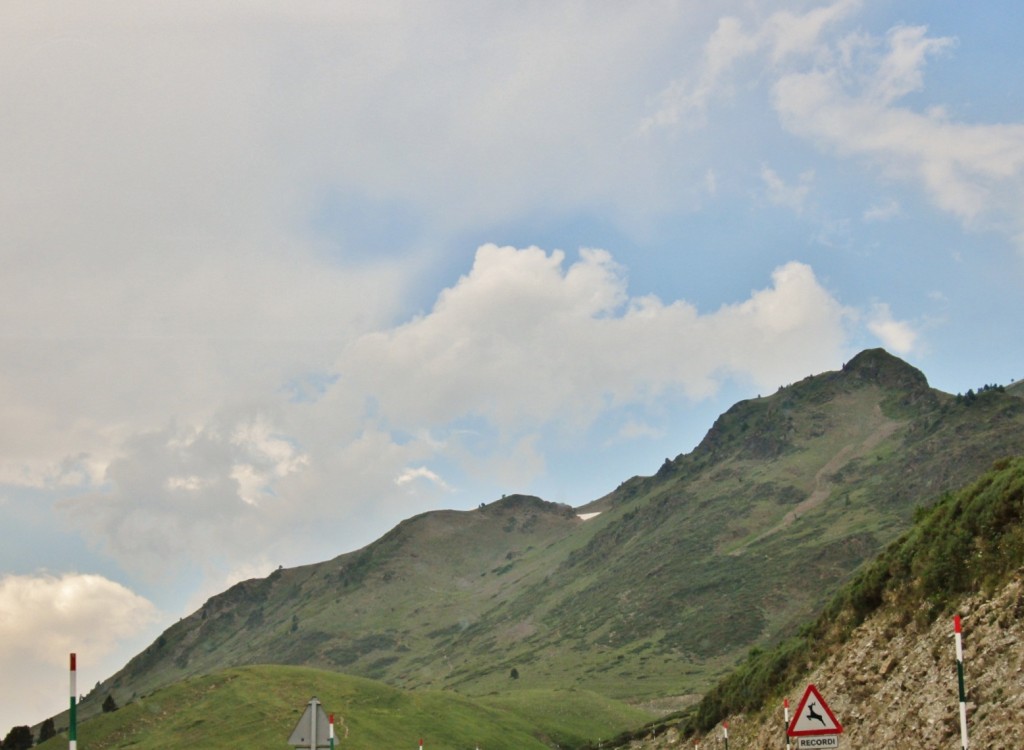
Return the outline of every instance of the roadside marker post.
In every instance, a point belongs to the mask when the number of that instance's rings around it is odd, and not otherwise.
[[[789,702],[788,698],[784,698],[783,706],[784,710],[784,733],[786,737],[786,750],[791,750],[788,732],[789,722],[790,724],[789,707]]]
[[[69,717],[69,750],[76,750],[77,746],[77,718],[76,703],[77,699],[76,660],[76,653],[70,653],[70,694]]]
[[[722,724],[723,730],[723,734],[724,744],[725,750],[728,750],[728,722],[724,720]]]
[[[962,647],[962,627],[960,615],[954,615],[954,629],[958,683],[959,710],[962,750],[968,750],[968,735],[966,711],[966,697],[964,679],[963,652]]]

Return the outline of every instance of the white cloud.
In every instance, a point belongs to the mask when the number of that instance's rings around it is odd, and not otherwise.
[[[684,79],[674,81],[658,96],[659,106],[656,112],[642,121],[640,131],[649,133],[653,128],[682,124],[688,126],[701,126],[705,124],[708,106],[713,98],[721,95],[722,79],[736,62],[754,53],[760,45],[758,38],[744,32],[740,20],[733,17],[722,17],[705,46],[703,60],[695,81]]]
[[[890,31],[885,55],[856,56],[843,67],[828,67],[781,76],[774,88],[775,106],[786,128],[842,155],[869,158],[889,178],[921,185],[936,206],[960,219],[968,227],[998,228],[1015,237],[1024,231],[1018,208],[1024,200],[1024,125],[973,125],[950,121],[943,110],[932,108],[923,113],[895,105],[899,98],[923,86],[922,69],[929,55],[948,49],[953,41],[946,38],[928,39],[923,28],[900,28]]]
[[[672,126],[698,127],[706,124],[708,108],[714,99],[731,96],[733,88],[729,78],[733,68],[743,61],[759,54],[765,54],[773,65],[780,65],[791,57],[812,55],[823,51],[821,38],[826,29],[849,15],[861,5],[860,0],[839,0],[831,4],[812,9],[802,14],[781,10],[771,14],[757,27],[749,31],[745,30],[742,19],[734,16],[722,16],[704,47],[703,56],[696,73],[673,81],[658,97],[658,111],[642,120],[640,132],[649,132],[654,128]]]
[[[925,27],[912,27],[900,26],[890,30],[888,34],[888,50],[879,61],[868,82],[870,96],[883,104],[890,104],[910,93],[922,90],[924,86],[923,69],[928,57],[942,52],[954,46],[955,40],[951,38],[929,38]]]
[[[507,431],[553,423],[584,430],[608,404],[647,403],[672,395],[701,399],[715,390],[715,375],[725,370],[761,381],[761,371],[773,371],[782,350],[811,365],[800,349],[811,337],[818,342],[821,366],[837,353],[844,338],[842,309],[817,283],[809,267],[792,263],[773,274],[774,288],[757,292],[750,302],[703,316],[684,300],[666,304],[653,297],[628,298],[622,273],[606,251],[583,250],[578,261],[564,268],[564,253],[487,245],[479,248],[472,271],[442,293],[431,312],[392,331],[366,336],[351,346],[343,358],[341,383],[373,394],[381,414],[390,424],[409,430],[418,425],[442,425],[469,416],[482,418]],[[761,344],[746,350],[745,343],[756,336]],[[744,340],[745,357],[731,345]]]
[[[910,323],[893,319],[889,305],[884,303],[876,303],[871,311],[867,324],[869,329],[881,342],[883,346],[899,355],[907,355],[914,351],[919,337],[918,333]]]
[[[928,62],[955,49],[955,37],[929,35],[926,26],[896,25],[881,38],[862,30],[838,36],[839,29],[862,4],[856,0],[842,0],[797,12],[786,9],[768,13],[723,16],[707,38],[700,63],[666,87],[655,103],[655,111],[641,120],[640,130],[648,134],[659,128],[694,128],[708,125],[711,105],[717,100],[744,101],[733,91],[757,92],[765,82],[771,86],[775,111],[783,128],[830,153],[867,160],[885,180],[912,185],[924,191],[937,208],[956,217],[966,228],[998,231],[1024,247],[1024,223],[1019,208],[1024,202],[1024,124],[999,124],[959,122],[940,104],[907,105],[908,95],[926,92],[925,72]],[[778,192],[766,172],[771,198],[790,207],[802,205],[800,193]],[[865,218],[877,221],[890,215],[873,212]]]
[[[394,481],[398,486],[405,485],[420,479],[427,480],[443,490],[451,490],[447,483],[435,472],[424,466],[414,467],[409,467],[402,471]]]
[[[838,0],[833,3],[814,8],[803,14],[798,14],[785,10],[776,13],[769,17],[759,33],[768,41],[771,59],[776,64],[790,57],[812,55],[820,58],[824,53],[821,39],[825,31],[831,26],[848,17],[862,5],[861,0]]]
[[[69,653],[78,653],[79,693],[87,693],[93,682],[109,676],[99,670],[111,667],[103,660],[124,642],[144,633],[157,617],[157,610],[152,603],[117,583],[97,575],[69,573],[58,577],[45,574],[0,577],[0,672],[6,676],[0,683],[0,700],[4,719],[21,724],[32,724],[67,708]]]

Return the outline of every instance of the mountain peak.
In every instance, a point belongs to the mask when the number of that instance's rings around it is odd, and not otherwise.
[[[717,419],[692,455],[720,461],[725,454],[738,451],[749,458],[773,458],[792,448],[795,440],[799,439],[802,423],[804,437],[812,437],[822,430],[815,415],[823,404],[841,393],[874,386],[885,392],[884,397],[892,406],[903,407],[927,403],[935,398],[923,373],[882,348],[863,350],[843,366],[842,370],[811,375],[792,385],[781,387],[776,394],[738,402]],[[683,456],[678,456],[675,461],[666,460],[657,476],[667,476],[677,469]]]
[[[570,516],[575,514],[571,506],[561,503],[550,502],[535,496],[520,494],[502,495],[502,498],[486,505],[481,505],[480,510],[487,512],[506,513],[526,510],[538,512],[552,513],[556,515]]]
[[[915,390],[928,387],[928,382],[924,374],[901,359],[880,348],[863,350],[843,366],[842,372],[849,376],[855,377],[884,386]]]

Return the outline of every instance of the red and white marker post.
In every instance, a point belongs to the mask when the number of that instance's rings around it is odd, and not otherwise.
[[[961,733],[961,738],[962,750],[967,750],[968,746],[968,734],[966,712],[966,697],[964,681],[963,653],[962,644],[962,632],[961,619],[959,615],[954,615],[954,627],[959,698],[959,710]]]
[[[790,723],[789,708],[789,702],[788,698],[784,698],[783,709],[784,707],[784,733],[786,737],[786,750],[790,750],[791,747],[788,732],[788,728]]]
[[[724,744],[725,750],[728,750],[728,722],[724,720],[722,724],[723,732]]]
[[[330,750],[334,750],[335,746],[334,718],[333,713],[329,715],[329,744]]]
[[[76,750],[77,746],[77,719],[76,712],[77,690],[77,682],[76,653],[70,653],[70,693],[69,716],[69,750]]]

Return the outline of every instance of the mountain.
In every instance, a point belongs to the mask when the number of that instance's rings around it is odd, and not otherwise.
[[[806,683],[816,685],[843,726],[842,744],[857,747],[952,747],[959,736],[951,613],[962,614],[970,736],[976,746],[1008,749],[1024,746],[1024,612],[1024,457],[1001,460],[970,486],[916,512],[913,526],[843,586],[815,620],[771,650],[752,649],[742,664],[706,694],[699,704],[677,716],[612,736],[617,728],[640,725],[645,713],[581,689],[503,691],[473,699],[452,691],[405,691],[360,678],[302,667],[242,667],[186,679],[136,700],[121,710],[86,723],[79,737],[92,748],[230,747],[243,740],[253,748],[277,747],[297,720],[306,696],[313,691],[337,718],[339,741],[354,749],[397,745],[425,735],[429,746],[505,748],[548,747],[668,750],[698,740],[701,746],[720,746],[721,721],[727,720],[735,747],[781,747],[781,702],[786,697],[795,711]],[[40,747],[57,748],[66,738],[59,736]]]
[[[1024,456],[997,462],[990,471],[963,490],[920,512],[913,527],[844,586],[815,621],[772,650],[751,652],[740,668],[716,685],[682,720],[663,721],[608,744],[655,750],[678,746],[683,736],[712,743],[722,721],[728,721],[731,739],[740,747],[767,747],[780,740],[782,700],[787,697],[795,711],[807,683],[816,685],[844,729],[842,745],[856,747],[961,747],[953,614],[961,617],[968,726],[972,747],[1024,748],[1024,603]]]
[[[694,451],[666,461],[653,476],[632,478],[607,495],[577,510],[523,495],[508,496],[470,511],[435,511],[406,520],[376,542],[323,563],[278,571],[234,586],[170,628],[83,701],[81,715],[99,711],[99,701],[111,693],[121,705],[183,679],[245,664],[307,665],[371,678],[409,689],[454,689],[470,696],[510,690],[577,687],[632,701],[677,698],[674,708],[704,690],[752,648],[774,643],[817,613],[853,572],[911,525],[915,510],[970,481],[1003,455],[1024,454],[1024,394],[1020,387],[988,387],[958,397],[932,389],[921,372],[881,350],[868,350],[833,372],[812,376],[765,397],[739,402],[721,416]]]

